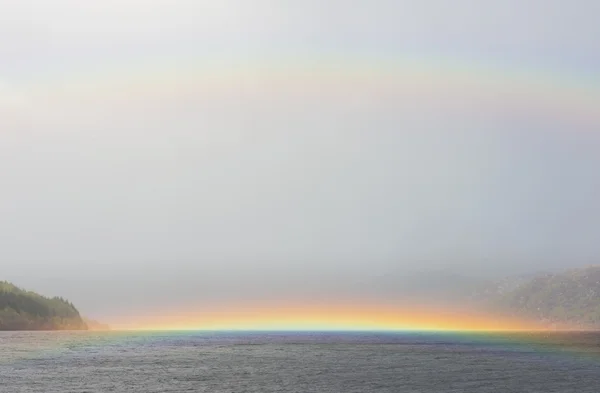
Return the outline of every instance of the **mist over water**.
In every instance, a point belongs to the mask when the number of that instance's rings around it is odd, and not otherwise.
[[[364,393],[368,392],[471,393],[598,393],[600,385],[600,153],[600,8],[598,0],[472,0],[370,1],[112,0],[85,2],[78,0],[0,1],[0,66],[0,330],[86,328],[84,320],[99,320],[87,327],[114,331],[0,332],[0,393],[209,392]]]
[[[1,277],[25,288],[70,299],[86,315],[110,323],[187,311],[200,313],[225,304],[256,307],[276,301],[282,304],[395,303],[461,305],[476,287],[511,276],[598,263],[597,237],[600,233],[599,116],[596,106],[600,92],[597,71],[600,67],[596,2],[580,0],[566,6],[559,2],[492,1],[484,7],[472,0],[462,0],[450,7],[438,0],[420,3],[377,1],[354,8],[335,0],[324,5],[311,1],[295,6],[263,0],[248,4],[234,0],[217,2],[153,1],[146,4],[131,0],[84,6],[73,0],[36,1],[10,3],[0,16],[0,35],[12,38],[0,42],[0,184]]]

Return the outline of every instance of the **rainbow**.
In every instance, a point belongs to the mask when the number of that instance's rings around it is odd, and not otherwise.
[[[311,331],[458,331],[464,332],[525,331],[535,331],[544,330],[543,326],[531,322],[477,312],[468,309],[434,307],[425,305],[393,304],[358,302],[347,303],[331,302],[325,305],[289,301],[284,303],[268,302],[259,304],[233,305],[222,304],[218,306],[206,307],[189,307],[185,310],[165,312],[160,315],[137,315],[131,320],[113,324],[116,329],[139,331]]]
[[[600,77],[596,75],[580,75],[572,71],[491,64],[438,57],[372,57],[330,56],[290,58],[276,58],[267,55],[261,60],[184,58],[171,62],[156,59],[125,64],[104,65],[66,74],[48,73],[18,84],[18,94],[25,97],[25,105],[100,105],[117,108],[125,106],[144,106],[188,99],[201,105],[206,100],[227,100],[233,97],[271,99],[287,98],[300,101],[316,97],[320,100],[342,100],[352,96],[369,95],[403,105],[425,105],[429,107],[473,111],[503,110],[507,113],[523,113],[529,116],[539,116],[597,129],[600,125]],[[501,321],[452,311],[453,315],[432,314],[415,310],[405,311],[378,306],[355,309],[351,307],[273,309],[263,312],[229,309],[209,312],[199,315],[186,313],[117,326],[132,331],[105,333],[58,333],[41,348],[24,349],[24,357],[96,346],[119,345],[138,340],[154,339],[167,333],[156,333],[163,330],[180,330],[169,334],[185,334],[188,330],[209,332],[217,330],[360,331],[447,333],[461,334],[464,339],[488,340],[492,337],[503,337],[498,345],[532,345],[535,349],[542,345],[560,353],[560,346],[546,336],[492,335],[496,331],[522,332],[536,330],[536,326],[510,321]],[[15,361],[4,357],[3,362]]]
[[[583,75],[571,71],[489,64],[482,62],[459,61],[442,57],[412,57],[408,56],[382,57],[327,56],[300,58],[266,56],[262,59],[245,60],[204,58],[185,58],[170,62],[156,59],[102,67],[60,74],[46,74],[21,85],[24,94],[40,102],[51,103],[64,100],[81,104],[122,106],[167,102],[171,100],[191,99],[201,105],[201,100],[215,100],[234,97],[257,98],[289,97],[297,99],[335,100],[350,96],[369,95],[392,101],[400,106],[418,103],[429,107],[453,108],[463,110],[500,110],[510,113],[518,112],[530,116],[540,116],[596,126],[600,124],[600,79],[597,74]]]
[[[113,325],[117,330],[106,332],[15,333],[19,335],[32,335],[31,339],[8,340],[0,335],[5,355],[0,361],[0,365],[42,358],[67,356],[72,350],[82,354],[112,347],[145,345],[183,338],[213,339],[223,336],[244,341],[249,336],[281,334],[301,341],[305,334],[322,333],[345,335],[381,336],[393,339],[404,338],[483,346],[501,354],[507,352],[530,352],[548,357],[568,355],[576,358],[600,360],[600,353],[582,333],[569,331],[549,331],[536,324],[468,310],[421,306],[369,304],[365,303],[314,305],[305,302],[278,304],[272,302],[259,305],[198,307],[201,312],[184,311],[132,317],[134,324],[125,323]]]
[[[551,330],[546,326],[536,322],[499,313],[493,313],[471,307],[462,307],[421,303],[417,304],[411,301],[400,302],[366,301],[343,301],[313,302],[302,300],[298,301],[257,301],[211,304],[185,305],[178,309],[170,308],[161,312],[137,313],[132,315],[113,318],[110,322],[113,331],[127,332],[170,331],[308,331],[363,331],[374,332],[380,331],[483,332],[543,332]],[[569,331],[574,330],[567,326],[560,328],[553,328],[552,331],[562,330]]]

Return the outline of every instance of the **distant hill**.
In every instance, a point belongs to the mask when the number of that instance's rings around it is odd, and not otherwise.
[[[515,315],[534,319],[550,325],[600,329],[600,266],[593,266],[585,268],[568,270],[560,273],[546,274],[540,274],[530,279],[514,283],[510,289],[498,292],[490,299],[494,305]]]
[[[81,317],[77,309],[69,302],[59,297],[49,298],[30,291],[23,290],[8,282],[0,282],[0,330],[87,330],[87,326]]]
[[[456,304],[482,311],[496,313],[500,319],[504,316],[517,317],[537,322],[552,328],[600,329],[600,265],[551,273],[540,272],[494,279],[490,277],[479,277],[451,270],[445,271],[440,270],[413,274],[403,278],[394,278],[397,289],[389,292],[393,296],[451,306]],[[379,287],[385,289],[389,282],[381,281]]]
[[[85,318],[83,318],[88,328],[88,330],[97,331],[107,331],[111,330],[110,326],[97,321]]]

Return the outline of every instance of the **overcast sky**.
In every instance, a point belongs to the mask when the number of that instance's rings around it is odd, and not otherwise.
[[[70,0],[0,0],[0,277],[43,293],[67,296],[86,313],[110,321],[114,314],[171,307],[175,303],[203,304],[222,299],[299,296],[313,292],[324,296],[378,296],[378,288],[368,280],[387,275],[403,276],[417,270],[445,268],[502,274],[600,262],[600,100],[600,23],[600,2],[593,0],[551,0],[289,1],[109,0],[93,2]],[[418,64],[434,68],[409,89],[404,84],[420,71]],[[550,75],[539,89],[522,83],[538,75]],[[394,72],[404,58],[416,61],[408,70]],[[464,72],[459,80],[448,64],[457,64]],[[503,89],[501,93],[485,85],[490,80]],[[526,79],[509,79],[521,70]],[[439,88],[448,79],[454,88]]]

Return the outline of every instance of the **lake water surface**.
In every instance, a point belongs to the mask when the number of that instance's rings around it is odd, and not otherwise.
[[[171,332],[136,333],[48,332],[0,332],[0,393],[199,392],[265,392],[341,392],[345,393],[382,392],[464,392],[483,393],[487,392],[550,393],[555,392],[600,393],[600,333],[512,334],[508,335],[431,333],[279,333],[249,332],[245,333]]]

